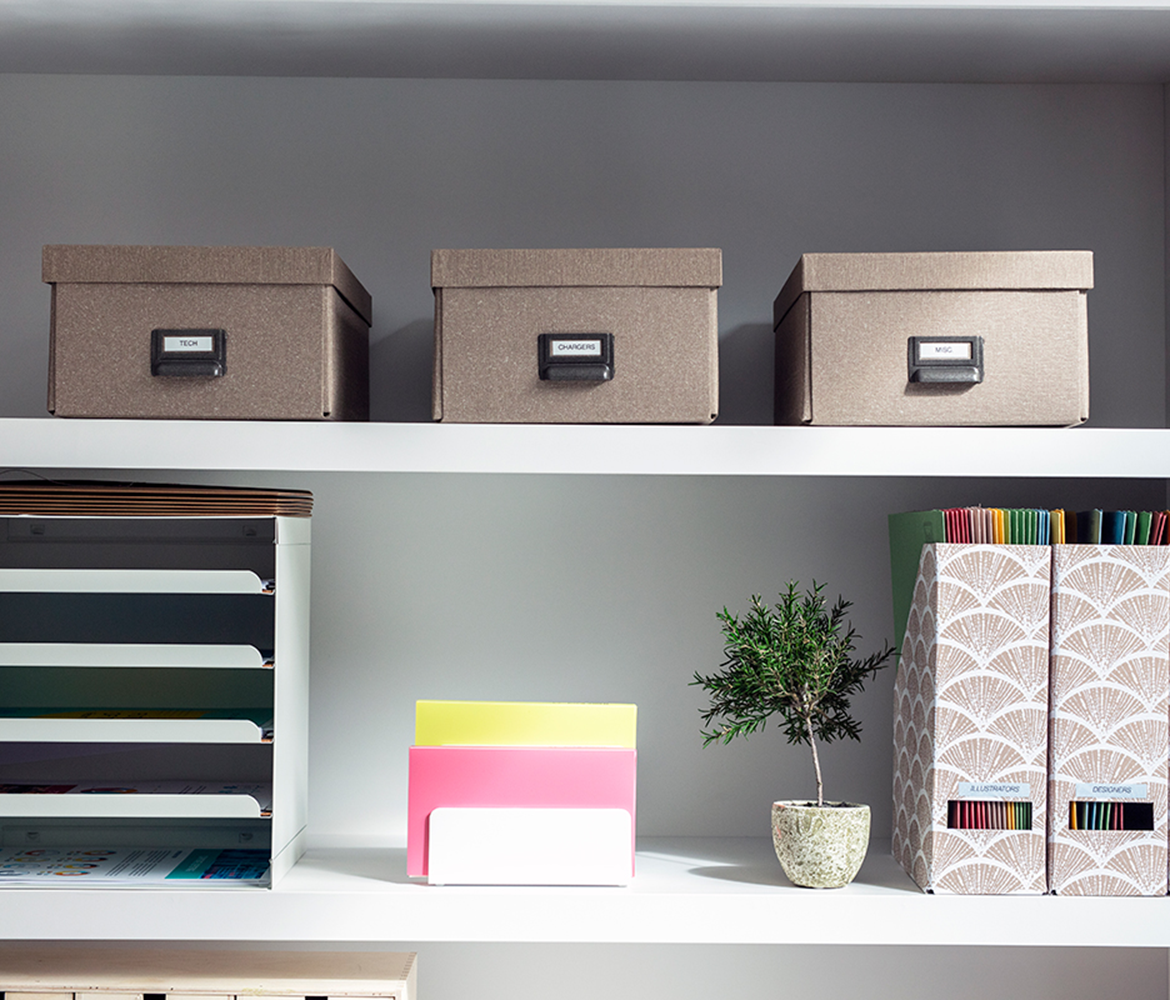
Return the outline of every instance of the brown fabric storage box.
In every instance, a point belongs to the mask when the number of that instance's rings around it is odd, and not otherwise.
[[[717,288],[722,284],[720,249],[546,249],[542,250],[435,250],[432,254],[432,284],[435,294],[434,419],[452,422],[601,423],[710,423],[718,411],[717,333]],[[541,353],[549,340],[570,351],[566,359],[554,358],[548,378],[542,378]],[[562,378],[578,360],[591,369],[585,378]],[[612,357],[607,356],[604,335],[611,337]],[[611,378],[600,378],[607,361]]]
[[[776,339],[775,423],[780,424],[865,425],[1077,425],[1088,418],[1087,290],[1094,284],[1091,251],[1004,252],[804,254],[773,304]],[[982,347],[983,381],[944,381],[948,378],[972,378],[978,357],[961,357]],[[922,338],[920,358],[912,354],[911,337]]]
[[[264,247],[46,246],[43,252],[43,280],[52,285],[48,411],[62,417],[368,420],[368,334],[371,312],[370,295],[332,249]],[[177,349],[163,356],[160,374],[152,374],[152,340]],[[212,361],[204,348],[215,345],[209,331],[223,331],[223,360]],[[201,365],[222,364],[223,374],[211,374]]]

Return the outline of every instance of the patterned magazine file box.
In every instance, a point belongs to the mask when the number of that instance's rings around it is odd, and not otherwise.
[[[1061,894],[1104,895],[1159,895],[1167,892],[1167,760],[1170,749],[1168,710],[1170,676],[1170,548],[1161,546],[1058,545],[1053,547],[1053,592],[1048,865],[1051,891]]]
[[[929,543],[923,547],[895,685],[893,855],[921,888],[929,892],[965,894],[1045,893],[1045,853],[1050,576],[1050,548],[1044,546]]]

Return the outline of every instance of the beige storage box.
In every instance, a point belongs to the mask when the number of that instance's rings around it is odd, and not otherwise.
[[[710,423],[718,412],[717,332],[717,290],[721,283],[720,249],[546,249],[542,250],[435,250],[432,254],[432,284],[435,294],[435,356],[433,401],[434,419],[452,422],[601,423]]]
[[[332,249],[263,247],[48,246],[43,250],[43,280],[52,285],[48,410],[65,417],[229,419],[368,420],[368,334],[371,312],[370,295]]]
[[[1086,251],[804,254],[773,304],[776,339],[775,423],[782,424],[857,425],[1077,425],[1088,418],[1087,290],[1093,286],[1093,253]]]
[[[7,1000],[71,1000],[83,996],[98,1000],[141,1000],[145,997],[160,1000],[229,1000],[270,997],[282,1000],[324,1000],[328,998],[352,998],[358,1000],[417,1000],[416,954],[385,952],[242,951],[223,949],[129,947],[114,943],[98,946],[83,944],[10,942],[0,946],[0,989]]]

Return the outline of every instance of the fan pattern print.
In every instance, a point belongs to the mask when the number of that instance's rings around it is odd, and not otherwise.
[[[1170,548],[1162,546],[1062,545],[1053,548],[1053,636],[1050,740],[1052,827],[1049,843],[1050,885],[1056,893],[1092,895],[1161,895],[1167,892],[1167,759],[1170,748],[1169,696],[1170,690]],[[1146,784],[1153,807],[1153,830],[1070,829],[1070,800],[1079,799],[1076,784]]]
[[[921,887],[934,892],[973,894],[1042,893],[1046,891],[1045,855],[1050,588],[1051,549],[1047,546],[936,543],[923,547],[895,685],[894,750],[894,856]],[[960,798],[959,783],[1027,784],[1031,801],[1031,829],[948,829],[948,805]]]

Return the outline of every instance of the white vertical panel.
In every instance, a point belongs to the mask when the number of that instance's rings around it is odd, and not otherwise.
[[[272,875],[273,883],[286,872],[303,850],[303,836],[308,817],[308,729],[311,533],[310,519],[278,517],[277,522],[275,641],[274,710],[276,725],[273,753],[273,790],[272,849],[274,860]]]

